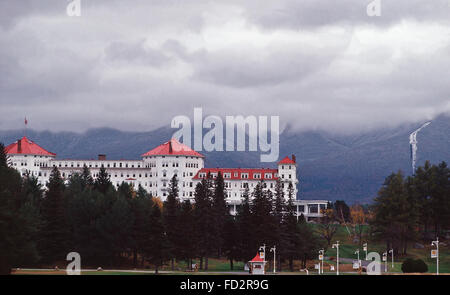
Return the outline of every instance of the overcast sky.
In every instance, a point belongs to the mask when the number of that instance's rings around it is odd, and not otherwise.
[[[289,124],[301,130],[320,129],[335,132],[353,132],[426,120],[450,111],[450,0],[381,0],[381,16],[368,17],[365,6],[372,0],[275,0],[269,1],[251,0],[201,1],[163,0],[151,1],[81,0],[81,17],[69,17],[66,13],[67,0],[1,0],[0,5],[0,129],[22,128],[25,115],[32,129],[83,131],[89,128],[106,126],[126,130],[143,131],[169,125],[173,115],[193,116],[193,107],[203,107],[204,113],[216,115],[279,115],[282,125]]]

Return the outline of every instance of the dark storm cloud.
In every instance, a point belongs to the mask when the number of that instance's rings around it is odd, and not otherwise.
[[[145,130],[169,124],[174,115],[192,115],[193,107],[203,107],[205,114],[226,115],[280,115],[282,124],[289,123],[298,129],[325,129],[340,132],[350,132],[434,118],[437,114],[450,112],[450,89],[447,78],[450,74],[450,2],[446,0],[424,1],[414,0],[382,1],[381,17],[368,17],[366,13],[367,0],[327,1],[323,0],[221,1],[159,1],[82,0],[82,17],[68,17],[65,10],[69,1],[0,1],[0,129],[20,127],[26,114],[32,128],[77,131],[92,127],[107,126],[128,130]]]

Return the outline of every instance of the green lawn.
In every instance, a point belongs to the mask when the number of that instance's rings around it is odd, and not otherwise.
[[[408,248],[406,256],[398,257],[394,257],[395,262],[394,267],[394,272],[401,272],[401,264],[406,258],[421,259],[428,265],[428,273],[436,273],[436,259],[431,259],[430,254],[431,248],[429,243],[425,243],[425,249],[414,249],[411,244]],[[340,257],[347,258],[356,259],[357,255],[353,253],[358,249],[359,245],[358,244],[354,244],[345,227],[346,226],[340,226],[333,239],[333,243],[339,240],[340,244],[339,253]],[[450,273],[450,247],[442,245],[441,243],[439,256],[440,260],[439,268],[441,273]],[[376,252],[382,255],[386,247],[384,242],[376,241],[368,241],[368,252]],[[326,251],[325,256],[334,257],[336,256],[336,250],[329,247]],[[365,259],[365,253],[361,246],[360,251],[360,259]],[[310,224],[311,229],[315,229],[319,226],[316,224]],[[391,268],[391,261],[389,256],[388,266],[389,272]],[[367,241],[363,237],[363,243]],[[384,262],[383,264],[383,270],[384,268]]]

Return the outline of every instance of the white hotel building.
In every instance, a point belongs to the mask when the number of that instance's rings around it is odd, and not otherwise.
[[[277,169],[261,168],[204,168],[204,156],[174,139],[162,144],[142,155],[142,160],[107,160],[105,155],[99,155],[97,160],[57,159],[55,154],[46,150],[27,138],[24,137],[4,148],[9,158],[9,164],[19,171],[22,176],[28,173],[37,177],[39,182],[44,185],[48,182],[52,167],[58,167],[63,178],[67,179],[74,173],[81,172],[85,165],[89,168],[94,179],[98,176],[100,168],[104,167],[108,173],[113,184],[118,186],[124,181],[137,188],[140,184],[151,196],[159,197],[164,201],[168,193],[169,181],[176,174],[179,181],[180,200],[189,199],[193,201],[196,184],[209,173],[215,178],[220,171],[224,178],[227,195],[227,203],[232,214],[236,214],[238,206],[242,203],[242,195],[246,187],[251,191],[262,179],[265,188],[274,190],[276,181],[280,178],[287,198],[287,192],[290,181],[293,185],[297,197],[297,165],[295,156],[285,158],[278,162]],[[326,208],[328,202],[324,200],[295,200],[297,216],[303,215],[309,221],[321,216],[320,210]]]

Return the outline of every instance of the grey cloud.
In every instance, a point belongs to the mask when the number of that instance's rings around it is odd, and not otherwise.
[[[362,24],[382,26],[400,22],[405,19],[409,18],[421,21],[434,21],[438,20],[443,21],[450,21],[450,6],[448,0],[437,0],[433,1],[421,0],[399,0],[393,1],[385,0],[381,0],[381,16],[377,17],[369,17],[367,14],[367,5],[374,0],[341,0],[337,1],[321,0],[307,0],[299,1],[297,0],[265,1],[262,9],[259,1],[255,0],[253,1],[245,1],[246,13],[248,19],[264,28],[271,29],[283,28],[300,29],[307,27],[313,27],[329,25],[351,25]]]
[[[449,97],[450,41],[444,1],[436,0],[436,5],[430,6],[430,1],[383,1],[382,18],[370,18],[365,15],[365,7],[369,1],[333,1],[333,6],[326,6],[323,1],[229,1],[220,3],[212,1],[137,1],[132,3],[121,1],[82,0],[82,18],[65,17],[65,2],[57,6],[48,5],[34,8],[15,1],[8,8],[11,17],[0,21],[0,113],[2,129],[15,128],[28,116],[32,128],[59,130],[80,130],[92,127],[108,126],[128,130],[147,130],[164,125],[168,126],[172,117],[178,115],[192,115],[193,107],[203,107],[205,114],[226,115],[280,115],[281,124],[289,123],[298,129],[323,129],[339,132],[350,132],[429,119],[443,112],[450,112]],[[236,27],[249,32],[250,39],[233,40]],[[262,37],[264,41],[251,39],[252,33]],[[335,30],[345,32],[336,35]]]
[[[114,61],[129,62],[137,63],[154,66],[158,67],[163,65],[170,61],[170,58],[160,51],[149,47],[145,46],[145,40],[141,40],[133,43],[119,42],[113,42],[105,49],[106,57]]]

